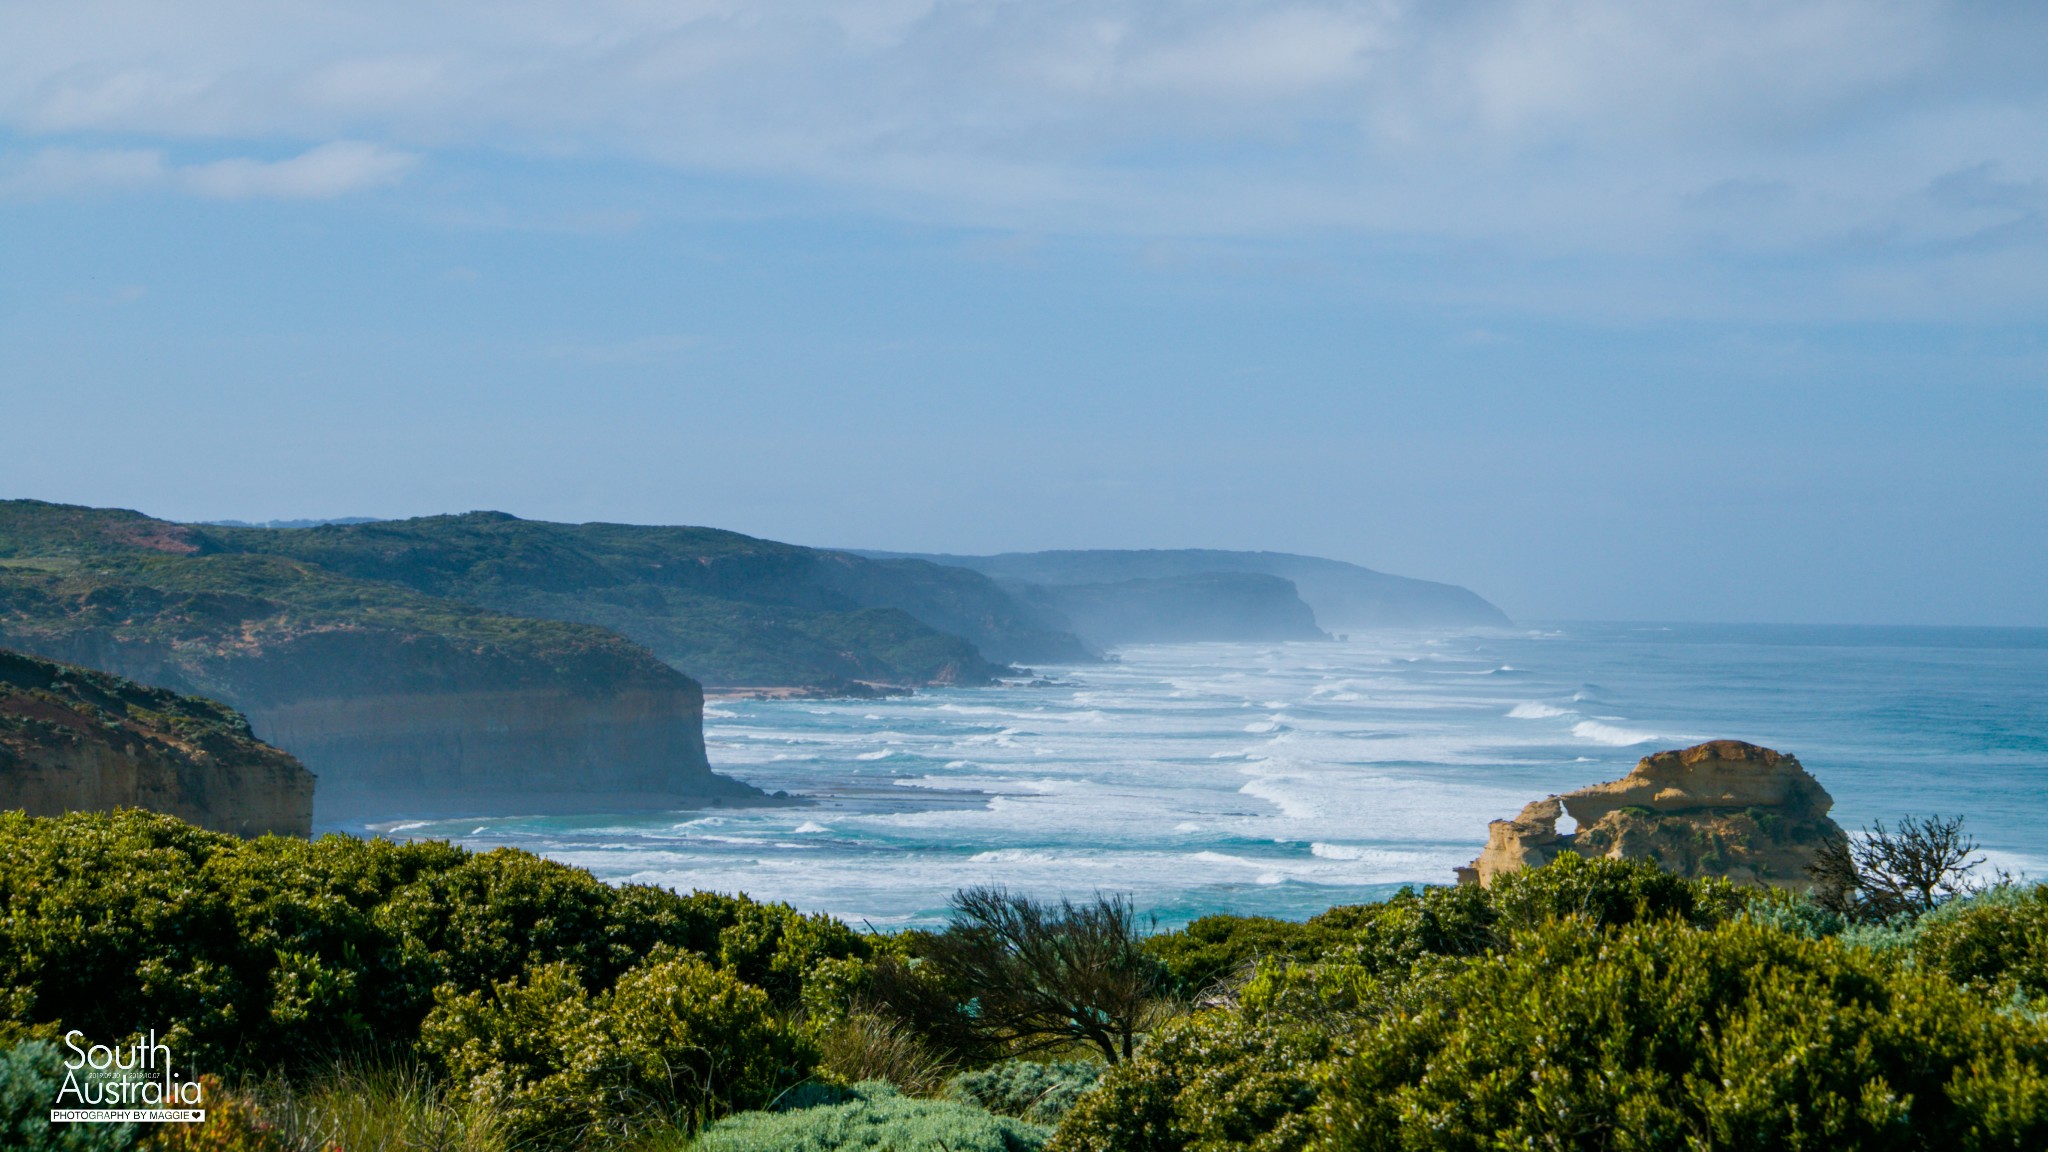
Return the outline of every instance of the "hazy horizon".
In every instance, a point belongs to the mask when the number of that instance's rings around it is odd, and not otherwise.
[[[800,0],[789,5],[300,5],[90,3],[0,17],[0,495],[140,509],[177,520],[397,517],[489,507],[536,519],[708,525],[795,543],[958,554],[1102,547],[1206,547],[1300,552],[1472,588],[1515,618],[2048,626],[2048,74],[2037,65],[2048,9],[2012,3],[1580,4],[1113,0],[1099,5]]]

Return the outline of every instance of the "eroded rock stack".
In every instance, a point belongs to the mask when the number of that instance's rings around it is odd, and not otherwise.
[[[1793,756],[1736,740],[1721,740],[1644,757],[1626,778],[1529,803],[1515,819],[1491,822],[1487,846],[1469,867],[1457,869],[1461,882],[1487,884],[1500,873],[1541,865],[1567,851],[1593,858],[1650,859],[1676,874],[1802,889],[1808,882],[1807,869],[1821,845],[1845,836],[1829,815],[1833,799]],[[1560,833],[1557,825],[1566,814],[1577,824],[1576,832]]]

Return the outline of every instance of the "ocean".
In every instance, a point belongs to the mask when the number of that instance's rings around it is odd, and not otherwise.
[[[1159,645],[1122,649],[1113,663],[1037,669],[1044,684],[926,691],[881,701],[713,701],[705,719],[715,769],[807,800],[801,807],[405,823],[381,831],[527,849],[612,879],[746,894],[880,928],[939,923],[956,888],[989,882],[1047,897],[1127,893],[1166,927],[1215,911],[1302,918],[1334,905],[1381,898],[1406,884],[1443,884],[1483,846],[1488,820],[1512,816],[1530,799],[1621,776],[1647,752],[1734,737],[1795,754],[1835,797],[1834,817],[1848,829],[1909,814],[1962,814],[1994,867],[2040,876],[2048,864],[2048,630],[1603,624],[1562,624],[1511,632],[1402,633],[1320,642]]]

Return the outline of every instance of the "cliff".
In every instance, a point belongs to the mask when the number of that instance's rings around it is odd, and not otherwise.
[[[1712,877],[1801,889],[1809,883],[1807,869],[1821,845],[1845,835],[1828,815],[1833,799],[1794,757],[1740,741],[1722,740],[1644,757],[1627,777],[1530,803],[1514,819],[1491,822],[1486,847],[1470,866],[1458,870],[1461,881],[1486,884],[1501,873],[1544,864],[1565,851],[1588,857],[1655,860],[1666,869],[1688,877]],[[1559,833],[1557,825],[1564,814],[1576,821],[1575,833]]]
[[[1275,576],[1241,572],[1205,572],[1179,576],[1069,585],[1011,584],[1010,592],[1096,645],[1221,641],[1327,640],[1329,636],[1317,627],[1315,613],[1301,600],[1293,583]]]
[[[1313,625],[1337,631],[1424,627],[1509,626],[1510,621],[1497,607],[1467,589],[1454,585],[1393,575],[1326,558],[1284,553],[1198,549],[1160,549],[1156,550],[1071,550],[977,556],[864,552],[868,557],[906,557],[972,569],[1004,582],[1056,586],[1109,584],[1132,580],[1176,579],[1207,573],[1254,573],[1292,581],[1301,600],[1313,610]]]
[[[0,809],[23,810],[35,817],[136,806],[171,815],[208,829],[242,835],[310,835],[315,778],[290,755],[255,738],[247,722],[232,710],[211,701],[146,687],[119,678],[0,650]]]
[[[352,578],[379,581],[513,615],[597,625],[644,645],[672,666],[719,687],[794,686],[857,692],[865,685],[983,684],[1014,672],[1008,661],[1079,661],[1097,655],[1078,638],[1046,623],[981,574],[912,560],[881,561],[697,527],[548,523],[489,511],[468,514],[286,530],[193,525],[194,540],[207,551],[282,556]]]
[[[663,807],[759,798],[757,790],[710,772],[701,733],[702,693],[697,683],[618,635],[585,625],[513,617],[381,582],[355,579],[292,558],[225,552],[200,531],[127,512],[0,502],[0,644],[240,707],[256,734],[297,755],[321,778],[318,819],[326,821],[409,814]]]

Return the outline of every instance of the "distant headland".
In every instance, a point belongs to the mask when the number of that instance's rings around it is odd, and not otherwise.
[[[1196,640],[1317,640],[1340,628],[1505,625],[1506,616],[1469,591],[1307,556],[1206,550],[1013,554],[999,557],[899,556],[801,547],[710,528],[546,523],[488,511],[410,519],[180,524],[129,511],[20,500],[0,502],[0,646],[223,702],[245,714],[255,734],[301,759],[320,779],[317,820],[326,823],[405,815],[654,808],[775,801],[710,769],[702,735],[703,693],[864,697],[940,685],[977,686],[1026,675],[1026,664],[1091,662],[1118,644]]]

